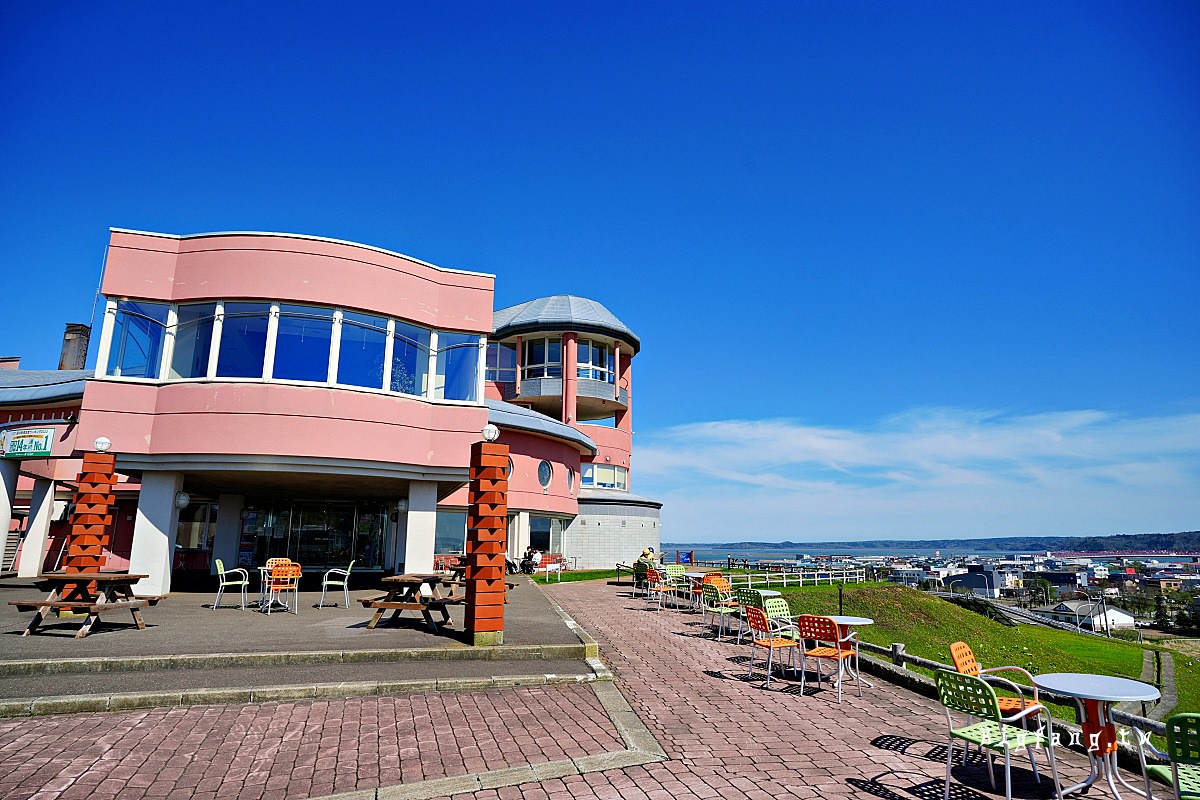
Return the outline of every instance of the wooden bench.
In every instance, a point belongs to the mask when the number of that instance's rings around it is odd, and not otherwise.
[[[148,600],[138,598],[131,601],[127,600],[103,603],[82,601],[14,600],[7,603],[17,607],[19,611],[25,612],[41,609],[49,609],[75,611],[85,611],[91,614],[97,614],[120,609],[141,608],[151,604]]]

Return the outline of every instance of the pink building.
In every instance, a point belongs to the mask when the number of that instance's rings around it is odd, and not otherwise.
[[[356,573],[429,570],[435,553],[462,551],[469,449],[488,421],[498,426],[512,453],[509,551],[515,558],[528,546],[565,556],[579,568],[610,566],[660,542],[659,503],[630,492],[632,362],[641,342],[600,303],[572,296],[551,297],[492,312],[494,276],[440,267],[371,246],[291,234],[239,233],[175,236],[113,229],[101,289],[106,302],[94,370],[0,370],[0,428],[6,442],[46,440],[48,449],[6,453],[0,464],[0,524],[21,530],[6,541],[1,566],[29,576],[56,567],[65,513],[82,453],[106,438],[126,479],[107,566],[151,575],[138,589],[147,595],[169,592],[173,581],[211,574],[215,560],[247,567],[286,554],[313,572],[354,561]]]

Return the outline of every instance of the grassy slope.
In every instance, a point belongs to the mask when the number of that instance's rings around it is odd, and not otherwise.
[[[949,644],[959,640],[968,642],[982,666],[1017,665],[1033,673],[1062,672],[1087,672],[1140,678],[1144,648],[1132,643],[1028,625],[1011,628],[921,592],[896,585],[867,584],[845,586],[843,613],[873,618],[876,624],[858,629],[861,640],[888,647],[892,642],[904,642],[908,653],[949,664]],[[838,614],[837,586],[814,586],[784,591],[794,613]],[[1192,677],[1193,671],[1177,671],[1177,683],[1195,683],[1200,676]],[[1055,716],[1074,720],[1074,708],[1054,707]],[[1017,673],[1007,673],[1003,677],[1019,677]]]

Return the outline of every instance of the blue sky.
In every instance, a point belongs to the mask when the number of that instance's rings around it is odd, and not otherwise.
[[[7,312],[0,321],[0,349],[30,368],[54,368],[64,323],[89,320],[109,226],[159,231],[279,230],[361,241],[450,267],[496,273],[498,306],[560,292],[599,299],[643,338],[635,368],[634,491],[662,499],[665,540],[901,538],[1168,531],[1200,529],[1200,146],[1200,6],[1184,2],[704,3],[7,3],[0,6],[0,231]]]

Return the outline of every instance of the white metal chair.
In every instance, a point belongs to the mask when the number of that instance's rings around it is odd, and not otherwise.
[[[355,561],[353,559],[346,569],[333,568],[324,573],[322,580],[322,592],[318,607],[323,608],[326,598],[328,588],[340,586],[343,590],[345,603],[343,608],[349,608],[350,602],[348,588],[348,577]]]
[[[226,570],[221,559],[216,559],[215,564],[219,581],[218,591],[212,607],[214,611],[219,607],[224,590],[228,587],[240,587],[241,593],[241,610],[246,609],[249,578],[248,571],[243,568],[237,568]]]

